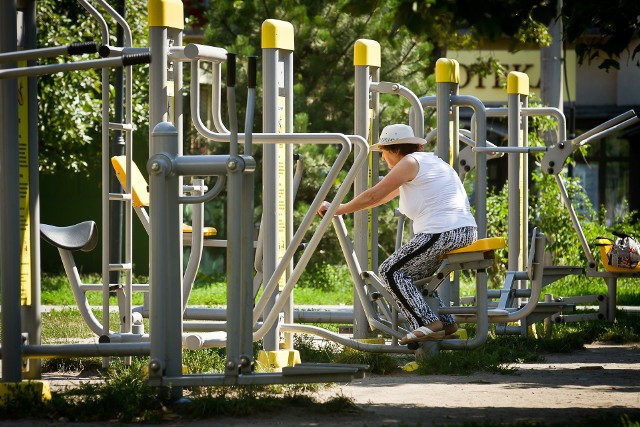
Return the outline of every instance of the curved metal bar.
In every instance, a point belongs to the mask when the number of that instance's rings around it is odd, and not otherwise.
[[[360,147],[353,164],[343,182],[338,189],[334,198],[300,258],[275,305],[265,319],[261,328],[254,333],[254,341],[261,339],[268,330],[275,322],[286,302],[309,259],[331,222],[335,212],[350,189],[357,173],[367,160],[369,153],[368,143],[360,136],[349,136],[348,138]],[[303,236],[311,222],[324,198],[320,191],[310,206],[310,207],[283,258],[279,263],[264,292],[266,294],[274,290],[289,261],[300,243]],[[254,312],[254,321],[258,320],[257,315],[263,311],[266,303],[266,298],[261,298],[263,307],[259,308],[257,303]],[[329,175],[322,186],[329,180]]]
[[[192,207],[192,240],[188,263],[183,276],[183,296],[182,300],[183,306],[183,312],[186,308],[202,257],[203,249],[204,204],[198,203]],[[193,180],[193,185],[202,191],[204,183],[203,179],[199,178]]]
[[[80,287],[81,280],[71,251],[59,248],[60,257],[61,257],[65,271],[69,280],[77,307],[84,321],[94,334],[100,336],[105,333],[103,326],[96,318],[92,311],[85,294]]]
[[[254,262],[254,269],[258,272],[262,272],[263,246],[263,234],[262,219],[260,225],[258,232],[257,244],[255,253]],[[302,179],[302,174],[304,170],[304,163],[300,155],[296,162],[296,166],[292,188],[293,186],[293,197],[295,197],[299,188],[300,183]]]
[[[124,42],[123,41],[124,47],[132,47],[132,33],[129,25],[123,17],[104,0],[96,0],[119,25],[123,28]],[[103,44],[108,44],[108,41]]]
[[[409,349],[405,346],[397,346],[386,344],[370,344],[347,338],[343,336],[319,327],[309,325],[291,324],[281,324],[280,329],[284,332],[294,332],[310,334],[322,337],[346,346],[360,351],[373,352],[411,354],[415,352]]]
[[[401,96],[408,100],[411,106],[410,111],[412,113],[410,117],[410,122],[415,130],[415,136],[422,137],[424,136],[424,111],[420,99],[410,90],[401,84],[388,82],[372,82],[370,85],[370,91],[375,92],[392,94],[396,94]]]
[[[343,145],[342,149],[306,213],[286,251],[276,268],[273,275],[265,286],[263,294],[256,304],[253,317],[255,323],[265,308],[269,298],[274,291],[287,266],[301,242],[304,235],[309,228],[322,202],[324,201],[351,152],[351,143],[346,136],[338,134],[338,139],[334,136],[330,138],[323,138],[325,143],[330,143],[338,141]],[[328,222],[324,217],[319,226],[314,234],[314,238],[318,233],[319,230],[325,231],[328,226]],[[330,209],[333,213],[337,207]],[[307,253],[308,247],[304,251],[303,255]],[[278,299],[283,302],[286,298]],[[336,200],[340,200],[336,195]]]
[[[109,44],[109,34],[108,27],[106,21],[98,11],[90,4],[85,0],[78,0],[81,5],[93,16],[93,18],[97,20],[100,26],[101,30],[101,42],[105,45]]]
[[[330,223],[335,211],[350,189],[357,172],[367,160],[369,152],[368,145],[361,136],[346,136],[342,134],[259,134],[254,136],[254,142],[273,143],[293,142],[297,141],[303,143],[323,143],[327,144],[340,142],[343,147],[323,184],[311,204],[309,209],[267,284],[261,297],[254,307],[254,323],[256,323],[264,310],[270,296],[275,290],[280,279],[316,215],[317,210],[326,197],[337,175],[346,161],[351,151],[352,141],[360,146],[360,151],[347,175],[337,191],[331,206],[320,222],[313,235],[275,304],[258,330],[253,333],[253,341],[261,339],[274,324],[278,317],[302,272]],[[224,345],[225,340],[217,339],[202,339],[202,345],[206,347]]]
[[[226,175],[216,175],[217,179],[215,183],[213,188],[208,191],[204,194],[199,196],[182,196],[178,197],[178,202],[184,204],[195,204],[204,203],[209,201],[216,197],[224,188],[226,181]]]

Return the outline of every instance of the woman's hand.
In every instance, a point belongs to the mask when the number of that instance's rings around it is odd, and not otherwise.
[[[324,200],[318,209],[317,212],[320,217],[323,217],[325,212],[329,209],[330,205],[330,203]]]

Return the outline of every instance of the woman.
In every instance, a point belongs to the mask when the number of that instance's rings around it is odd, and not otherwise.
[[[475,220],[471,213],[467,196],[461,181],[452,167],[432,153],[423,153],[424,139],[415,137],[411,128],[401,123],[384,127],[379,142],[371,147],[371,151],[380,151],[390,171],[382,180],[347,203],[341,204],[334,214],[341,215],[373,208],[400,196],[399,210],[413,221],[414,237],[393,253],[379,268],[386,288],[393,297],[413,330],[401,340],[400,344],[441,339],[446,335],[454,333],[458,328],[450,314],[437,316],[427,305],[413,281],[432,275],[441,263],[440,257],[447,252],[473,243],[477,238],[477,228]],[[317,212],[321,215],[331,206],[325,201]],[[439,300],[440,306],[445,306],[435,291],[434,296]]]

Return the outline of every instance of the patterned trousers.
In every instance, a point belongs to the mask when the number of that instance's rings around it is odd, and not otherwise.
[[[477,238],[477,227],[462,227],[457,229],[435,234],[421,233],[416,235],[409,241],[403,245],[381,264],[379,271],[385,283],[385,288],[389,291],[413,330],[439,320],[445,325],[453,324],[455,319],[449,314],[437,316],[426,303],[421,293],[413,282],[431,276],[437,269],[441,262],[440,257],[449,251],[472,244]],[[444,307],[443,302],[435,291],[434,296],[438,299],[440,306]]]

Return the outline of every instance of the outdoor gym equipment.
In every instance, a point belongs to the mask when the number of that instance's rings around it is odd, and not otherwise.
[[[602,277],[607,285],[608,290],[605,310],[600,309],[596,314],[556,316],[553,319],[560,322],[607,318],[610,322],[615,320],[617,277],[639,277],[638,271],[623,271],[611,268],[606,259],[606,244],[601,248],[602,264],[606,271],[599,271],[596,260],[591,251],[587,240],[585,236],[561,175],[565,163],[571,154],[584,145],[599,140],[608,135],[640,122],[634,111],[630,110],[598,126],[571,140],[566,140],[566,131],[564,125],[564,117],[561,112],[555,112],[554,117],[559,119],[558,132],[558,142],[544,147],[518,147],[474,148],[474,151],[495,152],[509,153],[509,155],[518,155],[539,152],[544,153],[541,163],[541,167],[544,172],[554,175],[563,203],[569,214],[573,226],[587,260],[587,267],[564,267],[565,272],[558,272],[559,275],[574,274],[584,274],[588,277]],[[555,304],[563,302],[570,304],[574,303],[594,301],[601,302],[601,297],[584,297],[564,298]],[[537,112],[533,109],[523,109],[522,116]]]
[[[0,72],[0,91],[4,102],[2,121],[4,147],[0,167],[3,171],[0,181],[2,192],[0,233],[3,243],[0,252],[2,261],[3,323],[3,381],[8,382],[20,381],[22,374],[23,338],[21,324],[21,306],[25,307],[27,327],[30,333],[25,337],[30,344],[24,347],[39,351],[39,301],[31,301],[31,292],[39,300],[39,270],[37,266],[39,255],[36,233],[40,227],[37,200],[38,191],[37,180],[37,139],[35,135],[35,80],[27,81],[26,77],[62,72],[133,65],[150,62],[149,54],[124,55],[118,58],[76,61],[70,63],[39,66],[33,65],[32,60],[38,58],[95,51],[95,43],[59,48],[35,49],[35,41],[27,46],[32,48],[16,52],[16,12],[9,7],[3,14],[0,54],[0,62],[7,64]],[[35,9],[33,4],[26,7],[27,11],[24,15],[24,26],[28,38],[34,35],[28,29],[35,29]],[[26,254],[20,242],[30,242],[33,260],[27,250],[27,259],[20,260],[20,254]],[[15,107],[16,99],[29,113],[22,115]],[[15,61],[29,61],[22,67],[15,67]],[[39,368],[27,375],[35,378],[39,375]],[[19,114],[25,127],[17,127]],[[21,90],[18,94],[18,80]],[[23,177],[30,177],[26,182]]]
[[[544,235],[536,231],[533,235],[527,262],[510,267],[502,291],[486,291],[486,272],[500,243],[486,236],[486,145],[486,119],[489,110],[477,98],[459,95],[457,62],[445,59],[437,61],[437,96],[421,99],[400,84],[379,81],[380,49],[376,41],[358,40],[353,50],[356,77],[354,133],[293,134],[292,83],[293,27],[281,21],[267,20],[263,25],[264,134],[253,134],[251,129],[255,99],[255,61],[250,76],[245,133],[239,133],[235,111],[235,57],[222,48],[192,44],[182,47],[182,6],[181,2],[150,2],[150,49],[142,49],[158,59],[150,67],[150,141],[148,169],[151,218],[149,227],[152,278],[150,285],[131,283],[132,253],[125,248],[125,261],[116,265],[108,261],[108,204],[113,201],[133,206],[144,224],[149,219],[135,200],[140,177],[131,159],[131,147],[128,143],[125,157],[112,160],[123,180],[124,194],[109,194],[105,180],[111,165],[105,135],[112,129],[125,131],[129,142],[132,129],[131,123],[108,123],[108,106],[103,126],[103,245],[103,284],[97,285],[103,292],[106,317],[101,324],[84,312],[103,343],[96,345],[46,346],[24,346],[18,356],[5,352],[11,360],[52,355],[150,355],[150,384],[171,388],[171,398],[180,399],[184,385],[255,384],[351,380],[363,374],[363,366],[317,365],[300,364],[269,374],[255,374],[251,343],[263,338],[265,349],[272,354],[280,352],[280,332],[287,339],[282,351],[287,357],[292,355],[292,332],[312,333],[363,351],[411,353],[417,349],[397,345],[397,339],[406,333],[396,307],[390,303],[374,272],[377,268],[375,215],[362,212],[355,215],[355,243],[349,240],[341,218],[331,218],[354,181],[356,194],[377,181],[377,154],[366,167],[369,156],[367,142],[376,143],[379,126],[379,93],[394,93],[408,100],[412,108],[409,118],[416,135],[424,135],[424,105],[436,107],[438,123],[435,133],[438,155],[465,170],[476,167],[476,210],[481,242],[450,254],[434,277],[424,286],[427,294],[439,287],[445,294],[450,272],[476,268],[476,307],[453,306],[441,309],[464,321],[476,321],[478,334],[470,340],[449,340],[435,345],[450,349],[479,347],[486,340],[489,322],[508,323],[535,315],[547,267],[543,267]],[[294,323],[293,289],[332,219],[355,283],[354,340],[321,328]],[[191,280],[197,268],[190,262],[186,272],[182,271],[183,226],[181,204],[192,203],[199,205],[215,196],[225,182],[229,193],[243,195],[229,199],[227,251],[228,270],[226,310],[194,309],[187,306]],[[293,228],[293,144],[340,144],[341,150],[297,230]],[[207,140],[229,143],[229,154],[214,156],[182,156],[182,65],[187,61],[191,67],[191,107],[195,129]],[[182,375],[182,348],[205,348],[225,345],[227,352],[225,373]],[[72,251],[85,247],[95,236],[95,225],[84,225],[63,230],[43,227],[45,238],[58,246],[73,275]],[[263,212],[257,249],[253,255],[253,168],[252,147],[252,143],[264,145]],[[315,218],[315,214],[350,155],[355,147],[354,162],[336,193],[332,205],[294,265],[292,259]],[[122,324],[118,333],[108,329],[108,274],[114,270],[126,272],[126,285],[117,288]],[[213,131],[200,119],[200,63],[213,64],[212,95]],[[145,334],[130,300],[133,291],[153,289],[150,303],[138,312],[150,317],[150,334]],[[116,48],[102,44],[100,53],[110,57],[100,64],[120,64],[138,50],[130,47]],[[201,182],[194,181],[191,189],[199,194],[183,195],[182,176],[219,176],[213,189],[206,191]],[[225,127],[220,114],[221,64],[227,64],[227,95],[230,125]],[[204,240],[202,220],[194,214],[192,254],[199,261]],[[458,107],[470,108],[475,112],[471,131],[458,130]],[[518,135],[524,126],[517,108],[526,103],[517,92],[516,106],[506,109]],[[358,341],[370,335],[369,327],[393,338],[391,345]],[[513,218],[519,243],[514,252],[527,253],[525,226]],[[459,139],[475,147],[475,156],[461,155],[456,147]],[[10,339],[3,339],[4,347],[17,340],[12,329]],[[262,284],[264,293],[255,301],[256,286]],[[488,298],[499,298],[498,306],[489,308]],[[74,293],[86,286],[75,278]],[[517,306],[517,298],[529,298],[526,305]],[[530,282],[530,288],[517,287],[518,282]],[[68,244],[67,237],[77,238],[77,244]],[[81,310],[87,299],[77,298]],[[97,20],[100,14],[87,7]],[[242,141],[245,149],[241,156],[239,146]],[[200,322],[184,322],[189,317]]]

